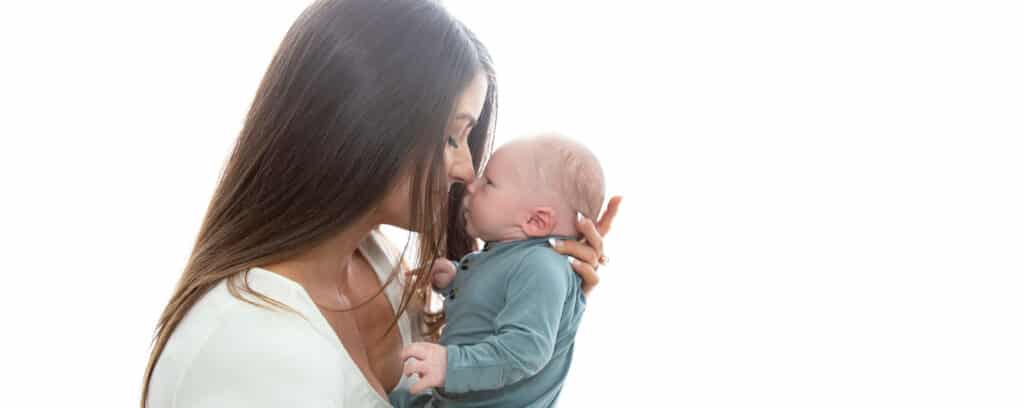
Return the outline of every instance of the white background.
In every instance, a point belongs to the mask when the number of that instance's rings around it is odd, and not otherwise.
[[[585,2],[448,0],[450,9],[480,35],[494,54],[500,78],[499,143],[529,130],[558,129],[590,144],[605,164],[610,192],[627,197],[606,248],[613,261],[592,297],[560,406],[813,407],[1021,407],[1024,402],[1024,16],[1015,1],[783,1]],[[0,358],[2,406],[131,406],[137,402],[152,330],[186,259],[220,170],[261,76],[284,33],[307,1],[13,2],[0,3],[0,263],[2,267]]]

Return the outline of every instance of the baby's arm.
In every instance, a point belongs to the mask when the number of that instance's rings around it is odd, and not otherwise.
[[[495,322],[496,333],[475,344],[447,345],[447,365],[445,374],[444,391],[454,393],[499,389],[534,375],[547,365],[552,356],[560,322],[563,307],[570,283],[569,274],[564,268],[567,264],[564,257],[538,253],[550,249],[538,248],[527,253],[517,270],[509,276],[508,289],[505,295],[506,303]]]
[[[507,301],[495,321],[496,333],[476,343],[441,345],[430,343],[414,343],[403,349],[402,360],[416,359],[406,364],[404,375],[419,374],[422,378],[411,388],[414,394],[431,387],[443,387],[444,391],[452,393],[499,389],[534,375],[548,363],[552,356],[566,296],[572,284],[565,257],[554,253],[536,253],[551,249],[539,248],[528,252],[517,269],[510,273],[506,293],[494,296],[503,296]]]

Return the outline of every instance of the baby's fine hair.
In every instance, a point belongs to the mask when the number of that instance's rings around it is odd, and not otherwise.
[[[590,149],[576,141],[554,132],[547,132],[524,139],[533,146],[533,162],[531,168],[535,170],[540,183],[553,189],[556,194],[567,203],[571,210],[576,211],[592,220],[596,220],[605,198],[605,184],[603,170],[597,158]]]

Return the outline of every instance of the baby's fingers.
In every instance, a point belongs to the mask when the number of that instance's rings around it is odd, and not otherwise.
[[[410,386],[410,393],[416,395],[421,393],[430,387],[424,383],[426,383],[426,381],[422,379],[415,383]]]
[[[421,361],[415,359],[406,363],[403,369],[403,376],[407,377],[414,374],[418,374],[422,375],[422,371],[423,369]]]
[[[428,373],[423,373],[418,381],[410,386],[410,392],[413,394],[419,394],[427,390],[427,389],[441,385],[435,376]]]
[[[402,349],[400,357],[401,361],[405,361],[410,358],[414,358],[418,360],[422,360],[426,359],[426,351],[421,343],[412,343]]]

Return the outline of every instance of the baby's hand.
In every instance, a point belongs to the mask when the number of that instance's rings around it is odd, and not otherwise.
[[[432,283],[435,289],[443,289],[448,287],[456,275],[456,268],[452,262],[443,258],[439,258],[434,261],[433,270],[433,276]]]
[[[410,387],[410,393],[418,394],[429,388],[436,387],[443,387],[447,366],[447,348],[441,345],[431,343],[419,342],[410,344],[403,349],[401,356],[402,361],[406,362],[403,372],[403,376],[408,376],[414,374],[420,374],[420,379]],[[413,361],[407,361],[410,357]]]

